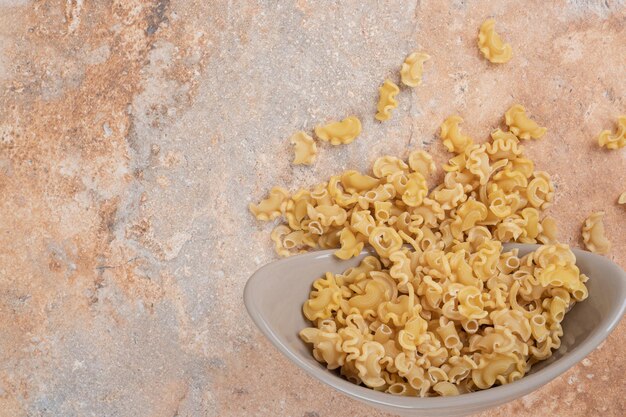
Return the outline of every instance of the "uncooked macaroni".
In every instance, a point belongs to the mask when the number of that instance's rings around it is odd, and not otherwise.
[[[547,129],[545,127],[541,127],[534,121],[527,116],[525,109],[522,105],[516,104],[509,109],[505,114],[505,121],[511,132],[521,139],[539,139],[545,134]]]
[[[408,163],[409,167],[415,172],[419,172],[422,176],[427,177],[434,173],[436,169],[436,166],[431,155],[426,152],[422,150],[417,150],[409,153]]]
[[[398,102],[395,97],[399,93],[399,89],[396,84],[389,80],[385,80],[383,84],[379,89],[380,98],[377,107],[377,112],[375,118],[380,121],[384,121],[388,120],[391,116],[391,110],[395,109],[398,105]]]
[[[626,146],[626,116],[621,116],[618,118],[616,134],[612,134],[610,130],[603,130],[598,137],[598,142],[601,147],[605,147],[612,150],[618,149]]]
[[[495,19],[488,19],[481,25],[478,36],[478,46],[483,55],[492,63],[506,63],[512,58],[512,48],[510,44],[504,43],[498,33],[495,32]]]
[[[318,138],[324,141],[329,142],[333,145],[350,144],[361,132],[361,124],[359,119],[354,116],[350,116],[339,122],[331,122],[325,125],[315,127],[315,133]]]
[[[278,254],[285,256],[316,248],[334,248],[336,257],[347,259],[360,255],[367,245],[373,251],[356,266],[339,274],[327,273],[315,282],[302,311],[312,325],[299,333],[301,338],[312,345],[313,357],[330,369],[335,369],[349,381],[395,395],[418,396],[451,396],[520,380],[535,362],[548,358],[560,346],[563,333],[561,322],[572,305],[587,298],[586,277],[577,269],[575,257],[567,245],[558,243],[556,221],[541,214],[554,199],[554,187],[547,172],[535,170],[533,162],[525,157],[519,138],[536,137],[540,128],[529,121],[522,110],[510,115],[511,132],[493,130],[490,141],[479,145],[459,131],[460,116],[451,116],[441,125],[441,137],[446,148],[454,154],[443,168],[443,180],[438,184],[426,184],[436,169],[432,157],[420,149],[410,153],[407,161],[391,156],[380,156],[368,175],[349,169],[310,189],[300,189],[289,197],[283,188],[273,187],[267,199],[249,209],[261,220],[271,220],[282,215],[286,223],[277,226],[271,236]],[[587,221],[583,232],[587,246],[597,251],[608,247],[597,213]],[[510,242],[545,243],[535,251],[520,258],[516,249],[504,251],[502,243]]]
[[[287,190],[281,187],[273,187],[269,193],[269,196],[257,205],[251,204],[249,206],[250,211],[254,214],[257,219],[265,221],[272,220],[280,216],[284,210],[284,206],[289,198],[289,194]]]
[[[430,56],[422,52],[414,52],[407,57],[402,65],[400,73],[402,83],[410,87],[416,87],[420,85],[422,81],[423,67],[424,62],[430,59]]]
[[[461,134],[460,131],[459,124],[463,122],[463,119],[457,115],[453,115],[446,119],[441,126],[440,136],[443,142],[448,151],[463,154],[466,148],[473,144],[473,140],[468,136]],[[452,160],[450,160],[450,164],[452,164]]]
[[[317,154],[317,147],[314,140],[309,135],[302,131],[299,131],[292,136],[290,140],[294,147],[294,152],[295,154],[293,162],[294,164],[298,164],[311,165],[314,161]]]
[[[588,217],[583,224],[582,231],[582,235],[585,245],[589,251],[600,254],[605,254],[609,252],[611,246],[609,241],[605,234],[605,229],[602,220],[605,213],[603,212],[595,212]]]
[[[393,394],[415,396],[456,395],[511,382],[523,377],[533,363],[547,358],[560,346],[563,333],[561,323],[567,310],[575,303],[587,297],[586,278],[575,265],[575,257],[566,244],[546,245],[520,259],[516,250],[503,253],[500,242],[487,238],[419,251],[402,248],[400,238],[387,226],[372,231],[384,243],[373,245],[380,259],[369,255],[357,266],[339,274],[328,273],[313,284],[313,290],[303,307],[304,315],[315,325],[300,331],[301,339],[313,345],[313,356],[330,369],[336,369],[350,381]]]

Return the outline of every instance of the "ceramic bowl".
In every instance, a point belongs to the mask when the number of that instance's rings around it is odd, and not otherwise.
[[[588,285],[589,297],[584,302],[578,303],[567,313],[563,322],[564,334],[561,347],[548,360],[535,364],[527,375],[519,380],[509,384],[453,397],[435,397],[421,398],[396,396],[353,384],[327,368],[313,358],[310,345],[305,344],[298,336],[299,331],[309,325],[302,313],[302,304],[308,297],[313,281],[328,271],[338,273],[357,264],[365,256],[371,253],[366,250],[358,257],[344,262],[333,256],[333,250],[319,251],[291,257],[266,265],[253,274],[246,285],[244,293],[245,305],[252,319],[269,341],[290,360],[313,377],[346,395],[383,411],[406,416],[461,416],[479,412],[521,397],[549,382],[579,362],[602,342],[615,327],[624,314],[626,307],[626,273],[618,266],[606,258],[581,250],[573,249],[579,269],[589,277]],[[508,244],[505,248],[519,247],[521,255],[536,249],[537,245]]]

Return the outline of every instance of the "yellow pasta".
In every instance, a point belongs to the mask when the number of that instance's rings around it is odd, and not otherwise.
[[[290,140],[294,147],[295,156],[294,157],[293,164],[299,165],[297,164],[311,165],[314,161],[317,154],[317,147],[314,140],[309,135],[302,131],[299,131],[292,136]]]
[[[341,231],[340,236],[341,248],[335,252],[335,256],[341,259],[348,259],[355,256],[358,256],[362,250],[364,246],[364,241],[359,241],[358,237],[354,234],[350,228],[345,228]]]
[[[547,217],[542,220],[541,225],[541,231],[536,239],[543,244],[553,244],[558,241],[557,234],[557,227],[556,222],[552,217]]]
[[[626,192],[623,192],[618,198],[618,204],[624,205],[625,203],[626,205]]]
[[[508,354],[496,353],[484,355],[477,368],[472,371],[472,380],[476,386],[481,389],[487,389],[494,385],[496,382],[503,383],[512,382],[507,379],[515,369],[516,371],[519,360],[515,355],[511,353]]]
[[[385,380],[381,376],[381,366],[379,362],[384,356],[384,347],[378,342],[370,341],[372,342],[365,342],[362,347],[362,353],[355,361],[355,366],[358,370],[360,380],[367,386],[374,388],[379,387],[385,384]]]
[[[490,165],[488,154],[486,152],[486,145],[478,145],[474,144],[465,148],[466,162],[466,167],[468,171],[476,176],[481,185],[486,183],[490,176],[493,168],[495,165]]]
[[[374,188],[380,184],[379,180],[370,176],[361,174],[356,171],[351,170],[344,172],[341,176],[341,183],[345,191],[349,193],[357,193],[366,191],[370,190]]]
[[[599,146],[604,147],[611,150],[622,148],[626,145],[626,115],[619,117],[617,123],[617,128],[616,133],[613,134],[610,130],[603,130],[598,137],[598,142]]]
[[[426,178],[435,172],[436,168],[435,164],[431,155],[421,150],[417,150],[410,153],[408,159],[408,164],[411,170],[415,172],[419,172],[422,176]]]
[[[505,121],[511,132],[521,139],[539,139],[545,134],[547,130],[545,127],[541,127],[534,121],[527,116],[525,108],[519,104],[515,104],[505,114]]]
[[[528,201],[533,207],[544,209],[548,208],[553,200],[554,194],[554,187],[551,182],[549,175],[545,172],[536,172],[533,174],[534,178],[528,183],[526,194]]]
[[[283,241],[284,237],[292,232],[288,226],[284,225],[279,225],[273,230],[271,234],[271,238],[275,245],[275,249],[276,253],[280,256],[284,256],[285,257],[290,255],[289,250],[285,246]]]
[[[333,274],[327,273],[325,279],[318,279],[312,286],[316,289],[311,292],[311,298],[304,304],[303,311],[307,319],[312,321],[318,319],[328,319],[332,316],[332,312],[339,309],[342,295],[346,290],[338,286]]]
[[[434,385],[433,388],[434,391],[441,396],[454,396],[460,394],[459,389],[457,386],[450,382],[445,381],[441,381]]]
[[[249,208],[259,220],[285,219],[270,235],[278,254],[285,257],[312,248],[333,248],[340,260],[359,256],[367,244],[377,252],[341,274],[327,274],[315,282],[302,311],[312,326],[302,330],[299,336],[312,346],[312,356],[353,383],[397,395],[421,396],[454,395],[512,382],[524,376],[535,362],[548,358],[560,345],[563,334],[561,322],[573,304],[587,298],[586,278],[576,266],[576,258],[567,245],[558,244],[556,221],[541,214],[553,201],[555,189],[548,173],[536,170],[533,162],[525,157],[519,138],[536,134],[535,129],[515,116],[509,132],[494,130],[488,143],[476,144],[458,131],[461,118],[455,115],[444,122],[441,133],[444,144],[454,154],[445,166],[442,182],[429,189],[425,179],[436,170],[432,158],[423,151],[412,151],[406,160],[386,155],[375,160],[371,174],[347,170],[308,190],[300,189],[292,195],[276,186],[262,202]],[[589,250],[605,252],[609,247],[598,212],[585,221],[582,234]],[[521,259],[515,250],[503,252],[502,242],[545,243]]]
[[[315,127],[315,133],[318,138],[326,142],[330,142],[333,145],[349,144],[354,141],[361,132],[362,129],[360,120],[354,116],[350,116],[339,122],[331,122],[325,125]]]
[[[472,145],[473,141],[470,137],[461,134],[459,124],[463,122],[463,120],[460,116],[454,115],[447,118],[441,126],[440,136],[444,145],[450,152],[463,153],[468,146]]]
[[[461,315],[470,320],[475,319],[481,319],[487,316],[488,312],[484,311],[484,303],[482,299],[482,292],[479,288],[472,286],[465,286],[458,292],[457,297],[459,301],[459,306],[458,308]]]
[[[492,161],[503,160],[501,159],[513,160],[517,159],[523,152],[523,147],[519,143],[518,137],[510,132],[504,132],[498,129],[491,133],[492,141],[486,145],[486,151],[489,155],[489,157]]]
[[[492,63],[506,63],[512,58],[512,48],[510,44],[504,43],[498,33],[495,32],[495,19],[488,19],[481,25],[478,36],[478,46],[483,55]]]
[[[389,176],[396,172],[401,171],[408,173],[408,166],[405,162],[398,158],[390,156],[384,156],[377,159],[374,163],[373,168],[373,172],[376,177],[381,179]]]
[[[380,121],[385,121],[391,118],[391,110],[395,109],[399,105],[395,97],[399,93],[399,89],[396,84],[389,80],[385,80],[383,84],[379,89],[380,98],[377,107],[377,112],[375,118]]]
[[[394,252],[399,251],[403,243],[402,238],[393,228],[380,226],[373,229],[369,237],[369,242],[376,251],[378,255],[387,258]]]
[[[416,87],[420,85],[422,81],[423,67],[424,62],[430,59],[430,56],[422,52],[414,52],[407,57],[402,65],[400,73],[402,83],[410,87]]]
[[[269,197],[261,201],[258,205],[250,204],[249,207],[250,211],[254,214],[257,219],[265,221],[274,219],[280,216],[284,205],[289,197],[287,190],[281,187],[273,187],[269,193]]]
[[[605,254],[609,252],[611,247],[610,241],[608,239],[605,234],[605,229],[602,220],[605,212],[595,212],[588,217],[583,224],[582,233],[583,240],[587,249],[592,252],[600,254]]]
[[[404,190],[401,194],[401,198],[403,203],[410,207],[416,207],[421,205],[428,192],[427,184],[425,178],[419,172],[415,172],[408,175]]]
[[[346,353],[340,349],[341,337],[334,331],[327,329],[307,328],[300,332],[301,338],[308,343],[314,344],[313,353],[316,360],[326,363],[327,369],[336,369],[345,364]],[[336,324],[331,320],[332,325]]]

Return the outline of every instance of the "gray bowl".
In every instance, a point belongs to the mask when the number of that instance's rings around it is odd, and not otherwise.
[[[576,304],[563,321],[564,334],[561,347],[548,360],[535,364],[527,375],[519,380],[509,384],[453,397],[435,397],[423,398],[401,397],[355,385],[327,369],[313,358],[310,346],[304,343],[298,336],[299,331],[309,325],[301,311],[302,304],[308,297],[312,283],[326,271],[338,273],[357,264],[365,256],[372,253],[366,250],[358,257],[344,262],[333,256],[333,250],[318,251],[292,257],[268,264],[254,273],[247,283],[244,292],[245,305],[252,319],[265,336],[289,359],[312,376],[351,397],[384,411],[406,416],[461,416],[482,411],[521,397],[546,384],[576,364],[597,347],[610,334],[624,314],[626,307],[626,273],[617,265],[606,258],[581,250],[573,249],[579,269],[588,276],[589,297],[583,302]],[[536,249],[539,245],[509,244],[505,248],[518,247],[521,255]]]

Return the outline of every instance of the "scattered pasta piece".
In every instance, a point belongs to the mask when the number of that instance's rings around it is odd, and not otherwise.
[[[588,217],[583,224],[582,233],[583,240],[587,249],[592,252],[600,254],[606,254],[610,251],[611,245],[605,234],[605,228],[602,219],[604,215],[604,212],[595,212]]]
[[[447,118],[441,126],[440,136],[444,145],[450,152],[463,153],[467,147],[473,144],[473,140],[468,136],[461,134],[459,124],[463,122],[463,120],[459,115],[454,115]]]
[[[498,33],[495,32],[495,19],[488,19],[480,27],[478,38],[478,47],[485,57],[492,63],[506,63],[512,58],[512,48],[510,44],[504,43]]]
[[[541,127],[534,121],[527,116],[525,108],[519,104],[515,104],[505,114],[505,121],[511,132],[521,139],[539,139],[545,134],[547,130],[545,127]]]
[[[298,164],[311,165],[314,161],[317,154],[317,147],[312,137],[307,134],[303,131],[299,131],[292,136],[290,140],[294,147],[295,156],[292,164]]]
[[[619,116],[617,124],[617,130],[615,134],[612,134],[611,131],[607,130],[602,131],[598,137],[598,142],[601,147],[605,147],[611,150],[622,148],[626,145],[626,116]]]
[[[430,56],[422,52],[414,52],[407,57],[402,65],[400,73],[402,83],[410,87],[416,87],[420,85],[422,81],[423,67],[424,62],[430,59]]]
[[[395,109],[398,105],[398,102],[395,97],[399,93],[399,89],[396,84],[389,80],[385,80],[383,84],[379,89],[380,96],[379,101],[377,107],[377,112],[375,118],[380,121],[384,121],[388,120],[391,116],[391,110]]]
[[[361,122],[356,116],[350,116],[339,122],[332,122],[322,126],[317,126],[315,129],[315,133],[318,138],[324,141],[329,142],[333,145],[349,144],[354,141],[361,132]]]
[[[626,203],[626,192],[623,192],[618,198],[618,204],[625,205]]]
[[[258,205],[250,204],[249,208],[258,220],[266,221],[275,219],[281,215],[284,205],[289,197],[287,190],[281,187],[274,187],[270,190],[268,198],[261,201]]]

